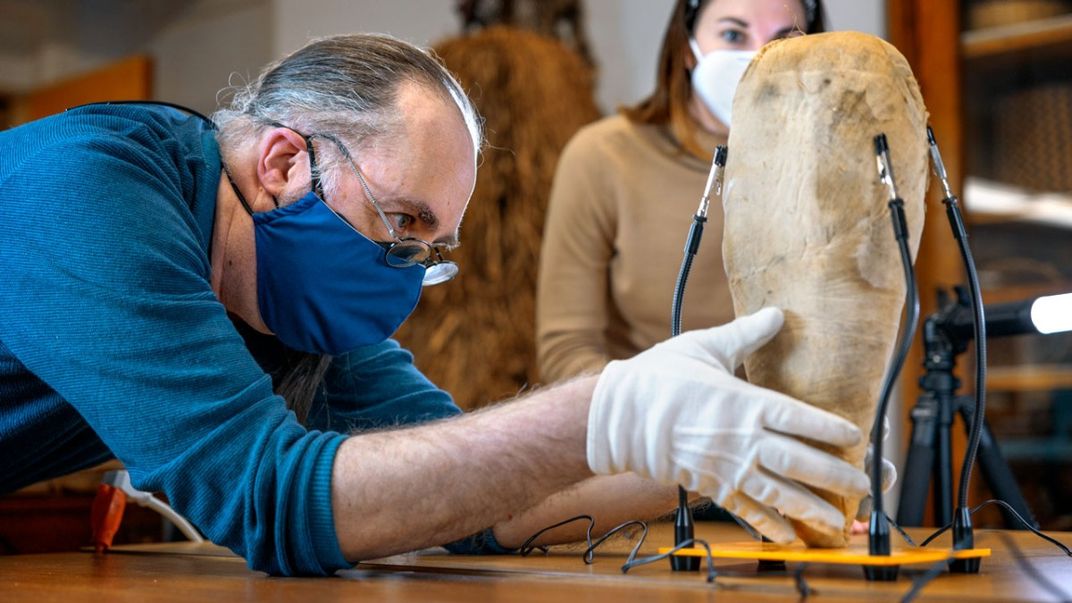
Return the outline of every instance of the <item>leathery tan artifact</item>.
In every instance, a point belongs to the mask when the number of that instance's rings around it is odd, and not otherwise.
[[[873,36],[848,31],[805,36],[773,42],[762,49],[744,74],[735,96],[723,201],[725,215],[724,260],[738,317],[768,305],[783,308],[787,322],[775,339],[745,361],[750,382],[790,395],[854,421],[866,436],[859,446],[835,452],[861,469],[883,378],[895,344],[905,295],[904,277],[887,207],[888,194],[878,178],[872,138],[883,131],[888,137],[898,192],[904,198],[913,258],[917,251],[923,224],[928,162],[926,135],[927,111],[907,61],[893,46]],[[845,546],[859,502],[817,491],[846,515],[844,533],[826,535],[795,523],[797,534],[810,546]]]

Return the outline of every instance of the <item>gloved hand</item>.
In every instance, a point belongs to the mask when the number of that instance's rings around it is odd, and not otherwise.
[[[745,357],[768,342],[783,325],[783,313],[775,308],[766,308],[721,327],[690,332],[663,342],[629,360],[610,362],[600,376],[591,401],[587,431],[587,457],[590,468],[599,475],[631,471],[665,484],[679,484],[712,500],[746,521],[773,541],[786,543],[796,539],[792,527],[780,513],[827,533],[841,532],[844,520],[840,511],[800,484],[811,486],[844,496],[861,497],[868,492],[868,475],[844,461],[789,436],[802,436],[843,448],[860,442],[861,432],[851,422],[777,392],[752,385],[732,375]]]
[[[888,459],[889,449],[884,446],[881,473],[882,479],[881,492],[885,493],[895,484],[897,477],[896,466]],[[866,521],[869,517],[873,504],[870,492],[861,500],[855,518],[860,521]],[[871,445],[866,448],[864,472],[870,477],[871,473],[873,452]],[[890,431],[888,417],[884,417],[882,441],[887,441]]]

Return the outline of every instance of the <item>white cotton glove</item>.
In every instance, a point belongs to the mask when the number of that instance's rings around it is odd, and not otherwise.
[[[881,490],[884,494],[895,484],[897,477],[896,467],[887,456],[889,449],[884,446],[881,474]],[[857,520],[864,521],[868,519],[873,506],[872,498],[870,492],[860,501],[856,516]],[[864,470],[870,479],[872,467],[873,449],[868,444],[865,456]],[[884,443],[888,438],[890,430],[888,417],[884,417],[883,432],[882,438]]]
[[[868,492],[868,476],[848,463],[790,436],[799,436],[841,447],[856,445],[862,437],[858,428],[847,420],[774,391],[749,384],[732,375],[745,357],[768,342],[783,325],[783,313],[775,308],[766,308],[721,327],[687,333],[663,342],[629,360],[610,362],[600,376],[592,398],[587,433],[587,457],[590,468],[597,474],[612,474],[630,471],[665,484],[677,484],[705,496],[746,521],[775,542],[788,543],[796,538],[787,516],[826,533],[838,533],[843,529],[843,513],[803,486],[812,486],[847,497],[862,497]]]

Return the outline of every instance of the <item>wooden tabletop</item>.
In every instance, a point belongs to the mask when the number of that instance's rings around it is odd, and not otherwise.
[[[720,575],[712,586],[700,574],[671,572],[666,561],[634,569],[624,576],[619,569],[632,542],[622,539],[609,542],[607,552],[600,551],[592,565],[583,564],[579,549],[558,548],[548,555],[467,557],[428,552],[414,553],[364,563],[333,578],[273,578],[248,570],[243,560],[216,546],[181,543],[123,547],[99,558],[87,552],[0,557],[0,600],[6,602],[93,601],[122,602],[214,600],[260,600],[309,602],[320,601],[439,601],[465,603],[477,601],[613,601],[617,603],[636,601],[709,601],[716,598],[737,601],[779,601],[800,599],[792,577],[781,572],[759,573],[754,562],[727,561],[715,563]],[[926,586],[918,600],[1041,601],[1072,599],[1072,559],[1030,533],[976,530],[976,546],[993,548],[979,575],[952,575],[944,571]],[[813,593],[809,600],[899,600],[928,567],[903,568],[898,581],[887,583],[866,582],[858,565],[845,567],[809,565],[803,574]],[[724,524],[700,524],[697,535],[720,543],[747,538],[737,527]],[[649,554],[673,541],[669,525],[656,525],[641,552]],[[1032,571],[1065,591],[1061,596],[1030,577]],[[1072,544],[1072,533],[1050,533],[1063,542]],[[1020,562],[1010,552],[1009,541],[1023,552]],[[913,536],[925,534],[927,530],[912,530]]]

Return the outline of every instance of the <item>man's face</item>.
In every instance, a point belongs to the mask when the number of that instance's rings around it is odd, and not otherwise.
[[[351,151],[355,164],[364,176],[371,193],[400,237],[412,237],[435,244],[456,245],[462,216],[475,186],[476,167],[473,143],[460,112],[454,103],[416,84],[403,84],[399,91],[398,110],[403,117],[397,133]],[[391,237],[364,190],[357,175],[343,163],[338,169],[336,190],[327,194],[329,204],[369,238],[379,241],[391,241]],[[321,138],[316,144],[326,144]]]

